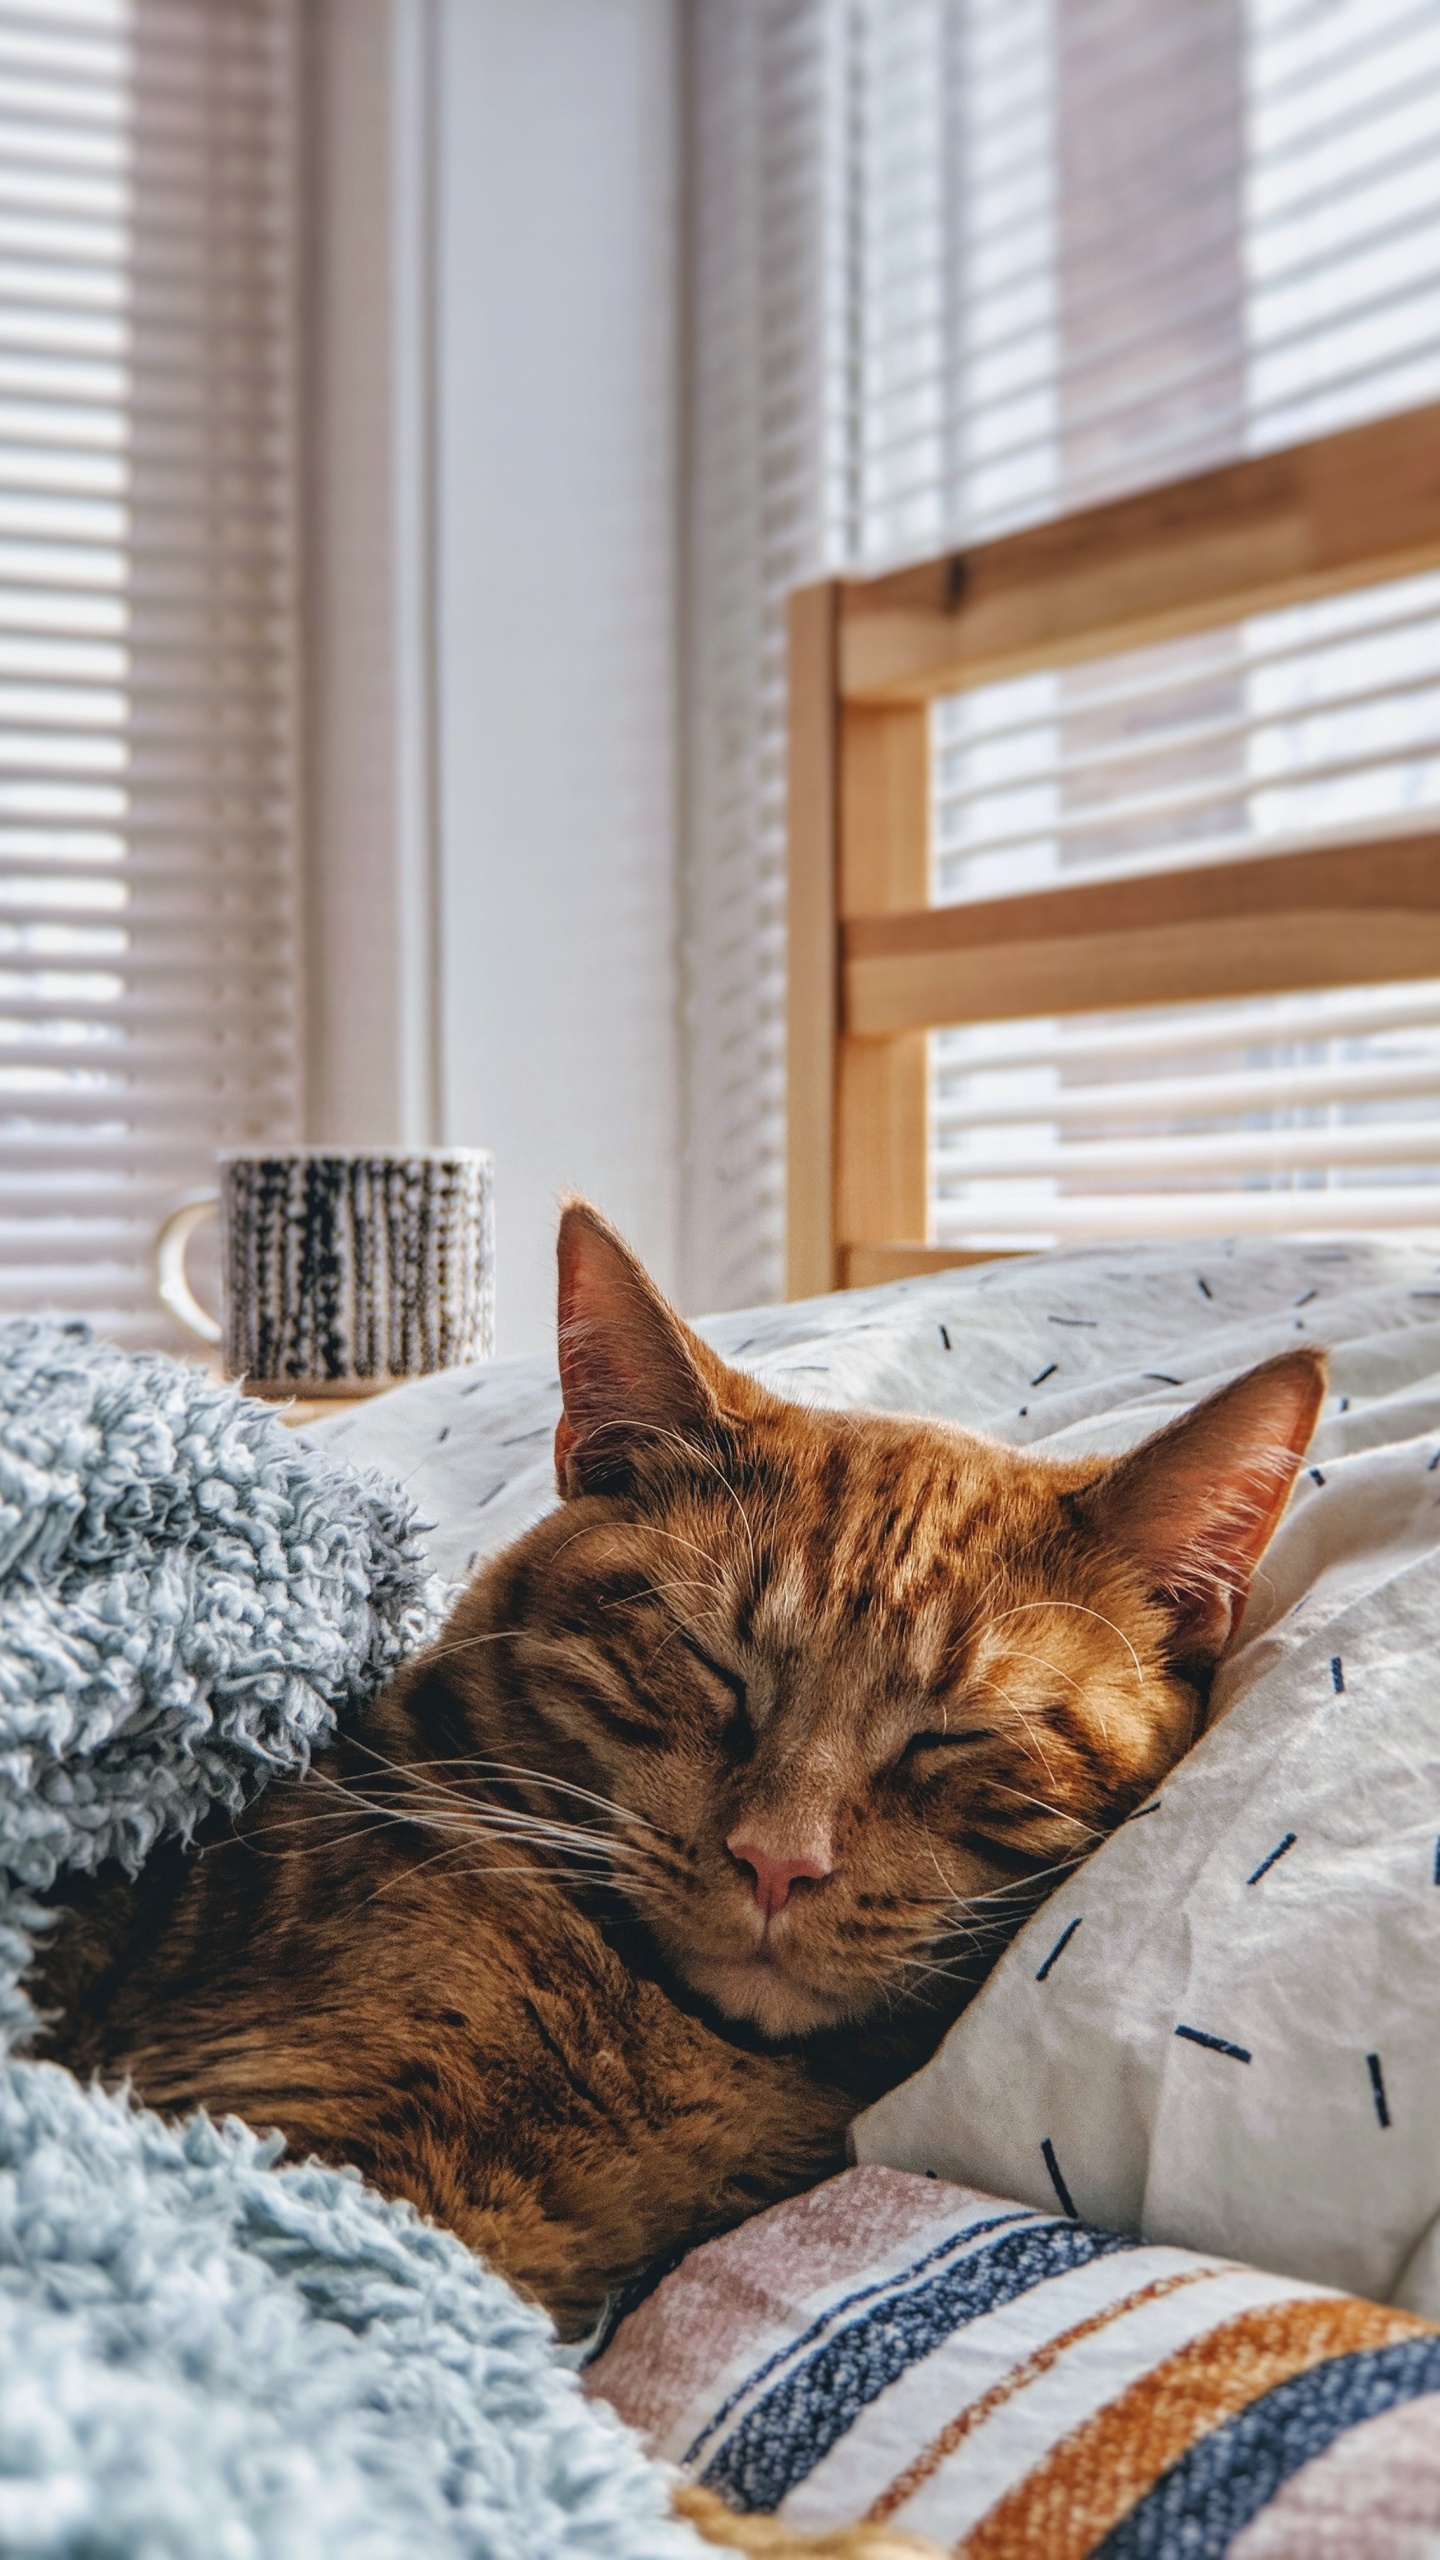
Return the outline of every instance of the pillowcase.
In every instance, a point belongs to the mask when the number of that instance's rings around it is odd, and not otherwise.
[[[1435,1672],[1440,1632],[1440,1294],[1414,1296],[1425,1320],[1402,1336],[1338,1352],[1326,1417],[1215,1687],[1210,1730],[1160,1791],[1055,1893],[1021,1933],[929,2066],[857,2121],[856,2157],[958,2178],[1161,2240],[1225,2254],[1440,2315],[1440,1722]]]
[[[1413,2527],[1440,2527],[1440,2331],[1411,2315],[941,2183],[867,2167],[780,2206],[692,2253],[625,2322],[585,2378],[664,2455],[743,2512],[776,2512],[795,2528],[822,2532],[861,2520],[926,2534],[965,2560],[1090,2560],[1184,2553],[1196,2560],[1311,2560],[1434,2549]]]

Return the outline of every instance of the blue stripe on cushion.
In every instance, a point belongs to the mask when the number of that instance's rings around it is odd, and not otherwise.
[[[1404,2339],[1330,2360],[1282,2382],[1190,2448],[1095,2549],[1090,2560],[1169,2560],[1182,2552],[1185,2560],[1219,2560],[1236,2534],[1270,2501],[1282,2484],[1350,2428],[1402,2404],[1440,2390],[1440,2335]]]
[[[1050,2279],[1112,2254],[1146,2246],[1142,2240],[1057,2220],[1014,2231],[929,2276],[923,2283],[881,2302],[821,2345],[751,2408],[703,2473],[704,2483],[742,2512],[771,2512],[807,2476],[883,2390],[970,2321],[1001,2308]]]
[[[890,2294],[912,2282],[918,2275],[997,2229],[1041,2218],[1031,2209],[1016,2209],[972,2223],[948,2236],[917,2259],[829,2305],[804,2332],[788,2340],[743,2381],[708,2420],[682,2458],[682,2468],[693,2468],[708,2440],[723,2427],[740,2403],[779,2367],[801,2355],[851,2309],[882,2294]]]

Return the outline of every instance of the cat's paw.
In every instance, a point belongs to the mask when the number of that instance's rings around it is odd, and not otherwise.
[[[738,2516],[713,2493],[694,2483],[678,2483],[673,2495],[674,2511],[690,2522],[704,2539],[754,2560],[944,2560],[938,2546],[927,2539],[882,2525],[859,2524],[819,2533],[806,2533],[770,2515]]]

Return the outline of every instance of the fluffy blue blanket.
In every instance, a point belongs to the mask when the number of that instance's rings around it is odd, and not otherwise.
[[[549,2325],[456,2242],[345,2173],[279,2162],[279,2140],[199,2117],[177,2130],[53,2067],[0,2060],[0,2551],[59,2560],[497,2560],[692,2560],[701,2546],[666,2514],[667,2483],[557,2360]],[[400,1492],[300,1443],[269,1410],[163,1357],[128,1357],[75,1328],[26,1322],[0,1328],[0,2016],[8,2043],[33,2020],[20,1983],[42,1891],[61,1873],[117,1856],[134,1872],[162,1834],[187,1835],[212,1803],[238,1806],[270,1773],[297,1769],[435,1622],[442,1601]]]

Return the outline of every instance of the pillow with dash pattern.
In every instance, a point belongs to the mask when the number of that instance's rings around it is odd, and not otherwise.
[[[1162,2241],[1212,2251],[1440,2316],[1440,1330],[1426,1323],[1409,1337],[1409,1377],[1388,1395],[1334,1396],[1214,1694],[1210,1730],[1159,1792],[1053,1895],[1018,1937],[930,2065],[857,2121],[856,2157],[959,2179]]]

